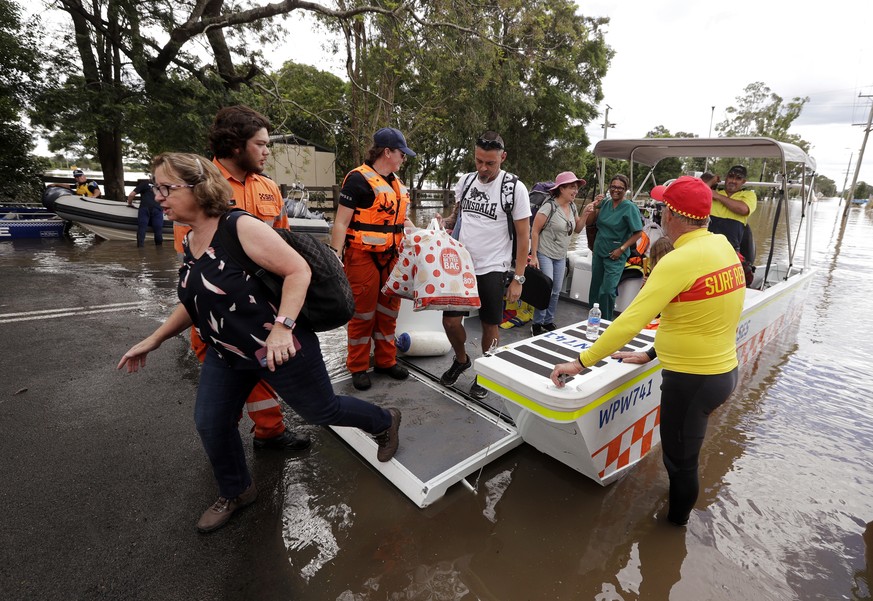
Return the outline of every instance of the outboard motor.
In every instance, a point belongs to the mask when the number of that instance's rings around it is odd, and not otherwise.
[[[62,196],[70,195],[72,193],[70,190],[54,186],[48,186],[43,193],[42,200],[42,204],[50,211],[55,212],[55,201]]]

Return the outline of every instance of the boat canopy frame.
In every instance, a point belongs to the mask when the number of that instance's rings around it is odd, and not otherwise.
[[[598,159],[624,160],[629,163],[630,190],[636,189],[633,198],[638,197],[649,178],[655,184],[654,169],[659,162],[666,158],[751,158],[776,159],[779,163],[779,170],[775,182],[755,184],[775,188],[779,191],[777,208],[773,222],[770,248],[763,281],[766,286],[773,259],[774,241],[783,206],[787,199],[789,189],[799,189],[802,202],[801,217],[796,236],[793,241],[789,219],[789,212],[785,211],[786,232],[788,240],[789,263],[785,278],[790,273],[807,208],[815,199],[813,184],[816,173],[816,161],[798,146],[766,137],[724,137],[720,138],[654,138],[632,139],[607,139],[599,141],[592,151]],[[805,270],[811,266],[811,218],[806,225],[806,240],[803,265]],[[633,173],[634,162],[649,167],[649,171],[638,187],[634,186]],[[788,179],[788,164],[801,165],[801,180]]]

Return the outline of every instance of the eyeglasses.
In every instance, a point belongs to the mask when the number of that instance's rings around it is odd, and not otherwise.
[[[195,185],[185,184],[156,184],[153,183],[149,184],[152,189],[158,191],[163,197],[167,197],[171,194],[172,190],[183,188],[193,188]]]
[[[485,150],[503,150],[504,148],[503,143],[497,140],[486,140],[482,138],[478,138],[475,145]]]
[[[624,192],[626,191],[626,188],[617,186],[611,186],[608,188],[610,192],[611,191]]]

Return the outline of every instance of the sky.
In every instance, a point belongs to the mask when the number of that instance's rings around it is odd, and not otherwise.
[[[602,85],[605,99],[599,105],[600,117],[587,128],[592,145],[603,138],[604,112],[610,106],[608,138],[640,138],[660,124],[671,132],[686,131],[706,138],[711,126],[725,119],[728,106],[735,106],[749,83],[762,82],[787,103],[795,97],[810,97],[790,131],[813,144],[810,153],[817,161],[818,173],[833,179],[841,190],[848,170],[847,186],[851,185],[873,99],[873,47],[869,28],[873,22],[873,3],[868,0],[732,0],[728,2],[689,2],[685,0],[579,0],[579,14],[611,18],[604,37],[615,54]],[[342,75],[342,56],[331,55],[320,43],[320,32],[306,19],[291,25],[293,41],[274,53],[277,68],[285,59],[312,65]],[[873,139],[869,140],[858,179],[873,185]]]

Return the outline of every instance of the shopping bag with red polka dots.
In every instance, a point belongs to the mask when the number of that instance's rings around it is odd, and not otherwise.
[[[388,296],[394,296],[410,300],[414,300],[413,270],[415,263],[415,244],[413,240],[414,236],[424,230],[407,227],[405,230],[398,259],[381,292]]]
[[[435,218],[426,229],[416,231],[406,236],[397,265],[386,283],[385,292],[392,288],[398,296],[405,293],[411,283],[415,311],[426,310],[462,310],[476,308],[480,306],[475,274],[469,253],[461,243],[451,237],[441,226]],[[400,277],[394,279],[395,273]],[[408,258],[408,264],[403,260]]]

